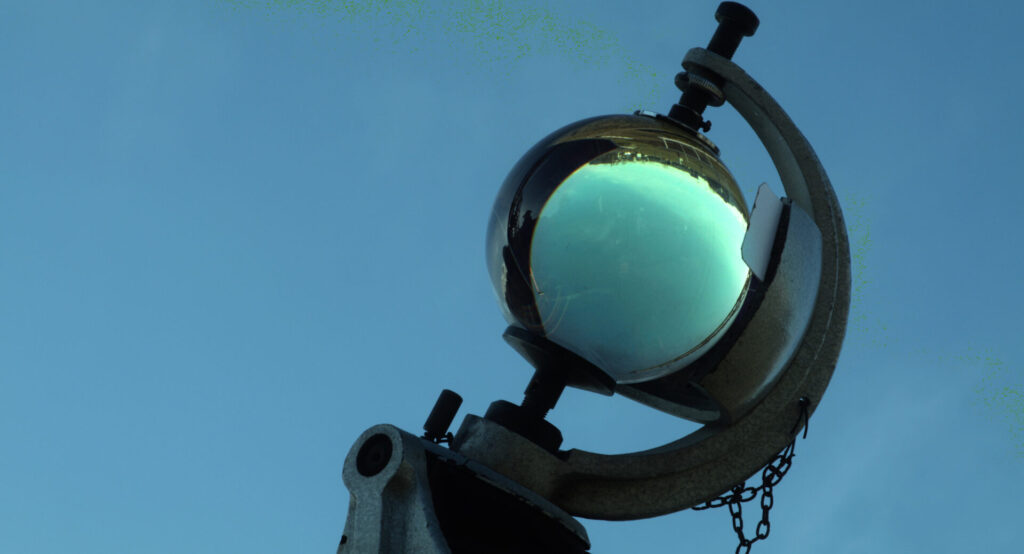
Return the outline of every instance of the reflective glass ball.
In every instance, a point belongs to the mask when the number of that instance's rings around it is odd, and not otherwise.
[[[539,142],[517,163],[502,186],[492,212],[487,241],[488,268],[504,315],[509,323],[536,333],[584,358],[622,384],[652,380],[685,367],[715,344],[735,317],[749,286],[750,272],[740,253],[748,222],[748,209],[732,176],[718,158],[713,145],[669,121],[636,115],[591,118],[566,126]]]

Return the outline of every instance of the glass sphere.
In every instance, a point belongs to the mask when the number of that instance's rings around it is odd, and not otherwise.
[[[640,115],[598,117],[574,123],[548,136],[528,152],[513,169],[501,188],[492,213],[487,246],[489,273],[508,323],[530,330],[584,358],[622,384],[652,380],[685,367],[715,344],[735,317],[745,297],[751,273],[741,257],[741,245],[748,226],[748,210],[734,179],[718,158],[713,145],[669,121]]]

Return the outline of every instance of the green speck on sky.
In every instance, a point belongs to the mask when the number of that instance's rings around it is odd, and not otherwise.
[[[876,318],[870,318],[863,305],[871,283],[867,261],[872,244],[870,221],[865,213],[867,204],[864,198],[855,194],[843,201],[843,210],[846,217],[851,253],[851,267],[852,279],[849,330],[857,333],[866,338],[877,347],[887,347],[893,339],[887,334],[887,326]]]
[[[619,83],[636,89],[636,102],[622,111],[630,111],[656,103],[667,79],[649,66],[632,57],[613,33],[583,19],[568,19],[541,3],[521,0],[461,0],[445,4],[438,4],[415,0],[387,0],[375,2],[344,0],[219,0],[225,5],[264,13],[269,17],[285,19],[299,18],[328,32],[361,33],[374,49],[396,54],[418,52],[423,44],[442,42],[459,54],[454,63],[467,72],[490,72],[496,67],[510,68],[529,57],[560,57],[576,68],[605,68],[620,71]]]
[[[1017,451],[1017,456],[1024,458],[1024,386],[1019,375],[1014,379],[1003,360],[988,351],[977,353],[969,348],[968,354],[955,357],[974,367],[982,366],[982,376],[975,391],[984,407],[1004,425],[1008,427]]]

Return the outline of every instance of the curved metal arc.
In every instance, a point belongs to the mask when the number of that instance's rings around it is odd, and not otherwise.
[[[723,78],[725,99],[748,121],[770,153],[790,199],[811,217],[821,234],[820,281],[812,315],[806,331],[789,364],[766,397],[732,425],[725,428],[706,427],[669,444],[643,452],[609,455],[571,449],[563,460],[538,452],[529,464],[522,465],[523,455],[513,455],[522,445],[508,443],[517,439],[492,430],[485,420],[470,421],[464,452],[539,492],[573,515],[595,519],[618,520],[652,517],[685,509],[715,497],[759,470],[792,440],[793,425],[800,417],[799,397],[807,396],[817,404],[826,389],[836,363],[845,330],[850,290],[849,247],[841,210],[824,170],[807,140],[771,96],[735,63],[698,47],[687,53],[683,66],[703,73],[712,72]]]

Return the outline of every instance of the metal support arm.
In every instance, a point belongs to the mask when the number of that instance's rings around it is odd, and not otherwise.
[[[777,381],[768,393],[727,427],[705,427],[677,441],[647,451],[617,455],[604,455],[575,449],[555,456],[493,422],[469,415],[456,436],[455,450],[532,489],[572,515],[598,519],[619,520],[652,517],[688,508],[722,494],[740,480],[758,471],[792,440],[793,423],[800,417],[799,397],[809,397],[818,405],[837,363],[848,313],[851,277],[847,233],[840,207],[826,174],[810,144],[774,99],[734,62],[699,47],[688,51],[682,65],[693,74],[719,77],[725,98],[751,125],[770,154],[794,207],[782,263],[768,295],[804,293],[807,314],[800,316],[801,304],[779,300],[779,311],[760,310],[722,364],[742,368],[759,363],[778,364]],[[802,319],[805,323],[782,353],[758,337],[778,335],[780,325]],[[804,289],[808,272],[816,285],[817,295]],[[713,373],[709,384],[725,392],[729,382],[715,382]]]

